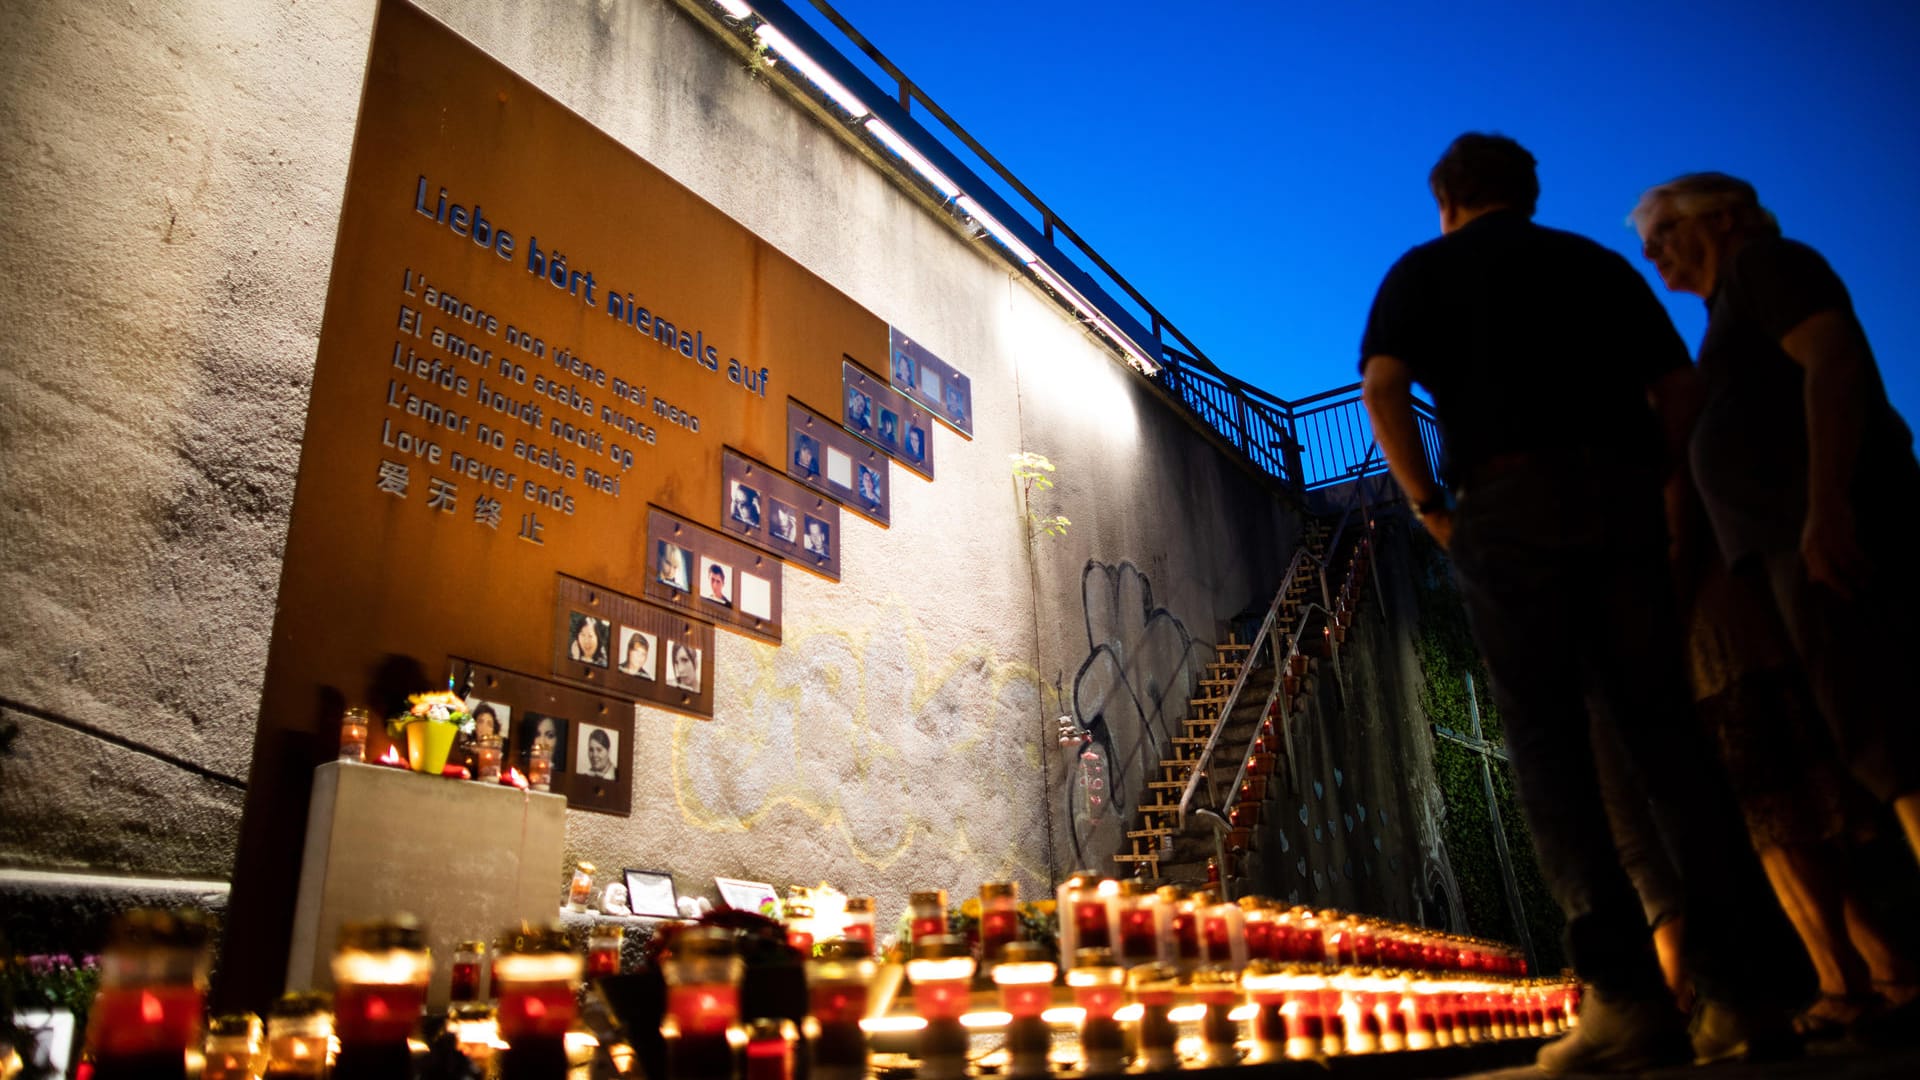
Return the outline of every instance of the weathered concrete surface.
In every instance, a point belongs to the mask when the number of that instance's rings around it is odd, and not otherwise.
[[[111,870],[158,876],[224,879],[230,868],[244,793],[235,785],[214,780],[90,734],[0,706],[0,726],[19,725],[11,756],[0,760],[0,863],[52,870]]]
[[[1157,729],[1184,710],[1194,652],[1221,635],[1223,621],[1270,591],[1295,535],[1288,511],[1007,264],[932,215],[668,2],[524,4],[432,0],[428,11],[973,378],[978,429],[971,441],[937,428],[938,484],[896,475],[893,529],[849,525],[841,584],[788,575],[785,644],[777,650],[723,633],[715,650],[716,719],[708,724],[649,709],[638,714],[633,817],[569,814],[567,855],[608,866],[671,866],[685,891],[708,892],[712,875],[817,882],[898,900],[918,884],[969,890],[983,878],[1016,878],[1036,890],[1068,862],[1099,861],[1118,835],[1107,823],[1078,847],[1051,722],[1063,712],[1105,725],[1118,773],[1137,767]],[[0,201],[14,230],[0,257],[0,561],[0,698],[238,778],[249,755],[314,350],[374,7],[370,0],[261,5],[232,0],[171,8],[77,0],[0,7]],[[218,874],[233,837],[232,796],[158,778],[141,780],[145,844],[70,764],[72,735],[55,726],[22,739],[37,772],[25,791],[12,784],[25,759],[0,762],[0,782],[34,827],[8,827],[4,861]],[[1074,520],[1067,536],[1030,541],[1008,456],[1027,449],[1054,458],[1061,486],[1033,508]]]

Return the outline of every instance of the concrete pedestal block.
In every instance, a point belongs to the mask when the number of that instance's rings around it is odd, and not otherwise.
[[[420,775],[389,767],[333,761],[315,770],[287,976],[287,989],[331,989],[330,961],[341,923],[407,912],[423,921],[435,962],[429,1002],[441,1006],[448,1000],[451,958],[457,942],[469,939],[492,941],[499,932],[521,920],[553,921],[567,883],[564,853],[566,799],[562,796]]]

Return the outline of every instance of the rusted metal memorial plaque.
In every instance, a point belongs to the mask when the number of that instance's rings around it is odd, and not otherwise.
[[[435,21],[401,0],[382,0],[378,10],[325,306],[236,867],[220,1000],[259,1009],[280,993],[313,767],[334,756],[340,711],[353,704],[391,713],[409,693],[445,685],[461,662],[495,677],[593,688],[568,708],[642,703],[710,716],[714,661],[710,622],[777,642],[779,561],[756,549],[769,590],[692,618],[639,604],[658,568],[648,525],[651,506],[718,537],[722,522],[723,446],[768,463],[789,457],[789,401],[832,410],[843,394],[842,356],[881,371],[889,341],[887,324]],[[621,778],[646,754],[645,729],[564,718],[608,731],[610,772]],[[624,610],[582,635],[564,581]],[[568,784],[575,803],[623,812],[625,781]],[[653,681],[616,670],[634,644],[624,631],[652,634]],[[668,653],[692,640],[702,655],[674,676],[688,687],[665,692]],[[607,651],[605,670],[570,655],[590,635]],[[874,489],[885,490],[886,459],[873,452]]]

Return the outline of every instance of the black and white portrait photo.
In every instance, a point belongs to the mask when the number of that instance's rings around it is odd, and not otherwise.
[[[731,590],[733,573],[731,567],[703,556],[701,570],[702,589],[700,594],[702,599],[724,607],[732,607]]]
[[[772,503],[772,517],[770,531],[772,537],[777,540],[789,543],[795,542],[798,536],[799,526],[799,517],[794,509],[774,499]]]
[[[477,740],[493,736],[502,740],[502,745],[506,745],[510,734],[511,707],[503,703],[484,700],[477,697],[469,697],[465,704],[468,712],[474,722],[472,737]]]
[[[831,558],[830,544],[831,539],[829,526],[821,520],[808,515],[805,519],[805,528],[803,547],[806,552],[822,559]]]
[[[557,773],[567,771],[568,725],[565,719],[545,714],[528,712],[519,726],[520,732],[515,744],[520,765],[523,771],[527,768],[531,747],[542,744],[551,750],[552,770]]]
[[[819,446],[817,440],[801,432],[795,436],[795,448],[793,458],[793,470],[796,475],[815,479],[819,474]]]
[[[701,651],[690,646],[686,642],[670,640],[668,644],[669,659],[666,681],[669,686],[691,693],[699,693],[701,685]]]
[[[871,433],[873,421],[872,415],[873,407],[870,396],[856,389],[849,388],[847,395],[846,422],[851,429],[864,434]]]
[[[893,411],[883,408],[879,412],[879,427],[877,436],[880,442],[891,449],[897,445],[898,431],[898,421],[897,416]]]
[[[658,543],[657,566],[657,576],[659,581],[678,591],[692,592],[690,581],[690,557],[685,549],[668,541],[663,540]]]
[[[655,679],[655,666],[654,659],[657,641],[653,635],[635,628],[622,626],[620,630],[617,670],[624,674],[649,680]]]
[[[925,432],[920,426],[910,426],[907,430],[904,446],[904,451],[908,460],[914,462],[920,462],[924,460],[925,452]]]
[[[575,764],[575,771],[590,777],[606,780],[617,780],[618,745],[619,733],[615,730],[582,723],[580,727],[578,755]]]
[[[758,490],[733,480],[730,484],[730,515],[733,520],[753,529],[759,528],[762,520],[761,496]]]
[[[878,508],[881,504],[880,473],[862,463],[858,468],[858,497],[870,508]]]
[[[896,386],[912,387],[915,383],[914,368],[914,361],[911,355],[904,351],[896,351],[893,355],[892,380]]]
[[[607,620],[599,619],[587,613],[575,611],[569,614],[570,639],[567,653],[570,660],[605,668],[608,663],[609,635],[609,624]]]

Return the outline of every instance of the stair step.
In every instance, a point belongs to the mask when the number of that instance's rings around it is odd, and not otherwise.
[[[1160,860],[1158,856],[1152,855],[1138,855],[1123,853],[1119,853],[1112,856],[1116,861],[1134,863],[1151,863],[1157,865]]]
[[[1229,641],[1225,643],[1217,644],[1214,648],[1216,652],[1244,652],[1251,648],[1250,644]]]
[[[1203,678],[1197,681],[1200,686],[1218,686],[1231,687],[1238,680],[1234,679],[1215,679]]]
[[[1207,738],[1195,737],[1176,736],[1171,739],[1172,743],[1176,745],[1204,745],[1212,740]]]
[[[1130,839],[1143,839],[1177,834],[1178,830],[1167,828],[1149,828],[1130,831],[1125,834]]]
[[[1183,780],[1178,781],[1150,781],[1146,786],[1151,790],[1175,790],[1184,789],[1189,781]]]

